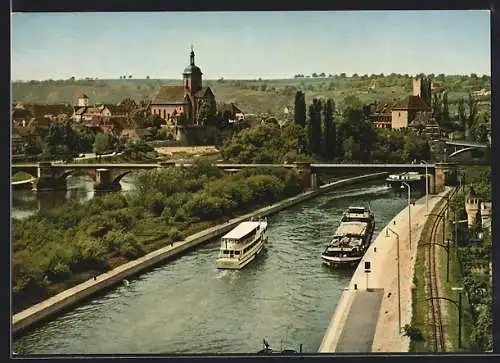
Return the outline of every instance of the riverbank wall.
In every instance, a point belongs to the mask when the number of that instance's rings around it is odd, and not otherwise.
[[[67,309],[89,298],[97,293],[110,288],[128,278],[163,262],[186,251],[211,240],[229,231],[241,222],[250,218],[259,218],[268,216],[312,198],[343,186],[373,180],[381,179],[387,176],[387,172],[382,172],[349,178],[335,181],[306,192],[230,220],[224,224],[215,226],[187,237],[183,240],[173,243],[134,260],[117,267],[92,279],[75,286],[28,308],[14,315],[12,319],[12,332],[14,336],[21,334],[30,328]]]
[[[408,207],[399,212],[381,231],[372,243],[355,270],[348,286],[344,288],[319,349],[319,353],[348,352],[352,353],[383,352],[408,352],[409,339],[402,334],[400,328],[406,324],[410,324],[412,308],[411,291],[413,283],[413,273],[419,239],[428,217],[438,202],[448,194],[451,188],[447,188],[438,195],[429,196],[427,205],[425,196],[416,201],[411,207],[411,223],[410,221]],[[361,311],[354,309],[355,302],[361,299],[366,299],[366,293],[381,294],[381,299],[370,308],[366,307]],[[359,329],[367,325],[374,325],[369,335],[360,340],[359,335]],[[368,275],[365,269],[365,262],[370,262],[370,269]],[[398,269],[400,274],[400,288],[398,288]],[[399,243],[399,268],[397,249]]]

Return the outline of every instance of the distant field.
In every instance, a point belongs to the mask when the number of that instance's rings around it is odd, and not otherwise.
[[[281,113],[285,106],[294,103],[294,98],[297,88],[306,92],[306,103],[310,103],[314,97],[327,98],[333,98],[337,104],[341,103],[345,97],[352,94],[356,95],[364,102],[369,102],[377,100],[388,101],[401,98],[411,94],[411,78],[402,76],[377,78],[379,86],[373,90],[369,89],[374,79],[351,78],[341,78],[336,76],[332,78],[305,78],[274,80],[226,80],[222,82],[214,80],[204,80],[204,85],[210,86],[214,92],[218,102],[234,102],[246,113]],[[132,98],[138,102],[145,99],[152,99],[162,86],[180,84],[182,80],[143,79],[116,79],[108,80],[97,80],[12,82],[12,96],[13,102],[26,103],[30,102],[43,103],[68,103],[75,104],[79,94],[84,93],[89,96],[91,105],[98,102],[107,103],[117,103],[126,98]],[[445,87],[449,86],[449,100],[453,101],[460,97],[465,97],[468,91],[480,87],[489,87],[489,83],[473,84],[466,80],[461,80],[460,76],[450,76],[450,81],[440,83]]]

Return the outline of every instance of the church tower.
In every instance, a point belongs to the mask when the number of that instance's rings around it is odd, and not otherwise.
[[[431,99],[432,101],[431,95],[431,81],[429,78],[425,77],[417,77],[417,78],[413,80],[413,95],[415,96],[419,96],[425,103],[428,107],[431,107]]]
[[[480,204],[480,202],[473,189],[471,184],[469,189],[469,193],[466,199],[465,204],[465,208],[467,213],[468,225],[469,228],[473,226],[475,223],[478,215]]]
[[[186,93],[193,94],[202,88],[202,73],[200,68],[195,65],[195,55],[192,45],[191,47],[190,60],[190,64],[184,69],[183,76],[183,85]]]

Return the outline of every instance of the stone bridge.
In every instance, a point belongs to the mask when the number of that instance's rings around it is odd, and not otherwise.
[[[167,167],[188,167],[193,164],[176,163],[173,161],[159,163],[141,164],[124,163],[116,164],[59,164],[47,162],[41,162],[37,164],[12,164],[12,173],[23,171],[35,177],[33,190],[53,190],[66,188],[66,178],[70,175],[83,172],[91,176],[95,182],[95,189],[100,190],[120,190],[120,180],[126,175],[137,170],[155,169]],[[288,164],[241,164],[219,163],[215,166],[228,171],[234,171],[246,168],[265,167],[293,168],[297,171],[301,178],[304,188],[318,188],[318,174],[329,173],[343,174],[347,172],[365,173],[382,172],[396,172],[417,171],[423,174],[427,171],[429,175],[429,192],[438,193],[444,188],[446,176],[455,175],[457,163],[421,164],[318,164],[302,162]]]

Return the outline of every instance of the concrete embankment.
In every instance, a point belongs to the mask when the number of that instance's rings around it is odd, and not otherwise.
[[[227,232],[243,221],[252,217],[256,218],[268,216],[329,191],[342,186],[386,177],[387,173],[375,173],[336,181],[322,186],[316,190],[306,192],[299,195],[260,209],[248,214],[233,219],[222,225],[215,226],[190,236],[185,239],[152,252],[133,261],[129,262],[78,285],[64,291],[25,310],[14,315],[12,320],[13,334],[17,335],[34,325],[54,315],[59,312],[63,311],[101,291],[109,288],[117,284],[126,278],[137,274],[142,271],[147,269],[198,245],[211,240]]]
[[[372,243],[356,269],[348,286],[345,287],[319,349],[319,353],[338,352],[407,352],[408,338],[401,335],[400,328],[411,321],[411,292],[414,266],[419,239],[428,216],[436,204],[451,190],[447,187],[444,192],[429,197],[427,210],[426,197],[421,198],[410,207],[411,217],[409,219],[408,206],[392,219]],[[365,273],[365,262],[370,262],[370,273]],[[399,240],[399,265],[398,260],[398,238]],[[400,275],[398,285],[398,270]]]

